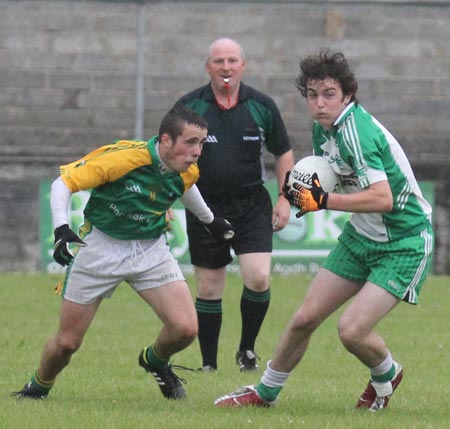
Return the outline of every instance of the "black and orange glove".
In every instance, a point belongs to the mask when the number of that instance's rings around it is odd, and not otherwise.
[[[313,174],[312,179],[312,187],[309,189],[295,182],[291,187],[288,182],[289,177],[289,173],[288,171],[282,190],[283,194],[290,204],[296,207],[300,210],[296,215],[297,218],[302,217],[306,212],[316,211],[327,208],[328,193],[324,191],[320,184],[320,182],[316,173]]]

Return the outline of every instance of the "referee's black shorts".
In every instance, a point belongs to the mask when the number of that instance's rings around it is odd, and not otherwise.
[[[228,265],[232,260],[230,249],[231,247],[237,255],[251,253],[272,252],[272,236],[273,232],[272,221],[272,203],[268,192],[263,185],[257,187],[253,187],[250,192],[243,195],[237,195],[211,200],[205,199],[208,205],[216,216],[224,217],[232,223],[236,234],[233,239],[227,242],[219,242],[207,232],[201,222],[190,212],[186,209],[186,221],[190,255],[192,264],[199,267],[215,269]]]

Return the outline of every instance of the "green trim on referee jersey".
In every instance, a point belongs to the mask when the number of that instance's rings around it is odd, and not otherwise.
[[[196,99],[186,104],[186,107],[190,108],[192,110],[202,116],[204,115],[209,106],[209,103],[203,99]]]

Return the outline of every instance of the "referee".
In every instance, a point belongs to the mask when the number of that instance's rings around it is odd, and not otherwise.
[[[196,308],[199,322],[199,342],[203,360],[201,370],[212,371],[217,369],[218,340],[222,321],[222,298],[226,281],[226,267],[232,260],[231,247],[238,258],[244,284],[240,303],[242,329],[240,341],[235,360],[241,371],[258,370],[255,342],[269,306],[270,296],[269,286],[273,232],[284,228],[290,216],[290,205],[284,197],[280,195],[273,208],[269,194],[263,185],[265,178],[263,155],[265,150],[274,155],[276,176],[280,193],[286,172],[293,167],[294,159],[285,127],[275,102],[268,96],[240,82],[246,66],[243,49],[236,41],[223,37],[211,43],[205,69],[211,78],[209,83],[183,96],[177,103],[188,107],[203,116],[208,123],[208,134],[202,154],[198,161],[200,176],[197,185],[206,202],[217,215],[226,217],[234,227],[236,233],[232,241],[220,243],[208,234],[202,225],[190,211],[186,212],[190,257],[194,267],[197,286]]]

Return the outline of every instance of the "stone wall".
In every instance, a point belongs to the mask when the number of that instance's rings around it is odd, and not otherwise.
[[[88,151],[119,138],[148,138],[157,132],[160,119],[180,95],[207,81],[204,62],[209,43],[218,37],[228,36],[240,41],[246,51],[247,65],[246,82],[272,95],[282,112],[297,158],[310,153],[310,118],[305,105],[294,85],[300,58],[325,46],[342,50],[350,60],[360,83],[359,101],[393,132],[402,144],[413,165],[420,180],[433,180],[437,186],[435,220],[437,237],[434,267],[436,273],[449,273],[450,226],[448,221],[450,184],[447,175],[449,162],[450,104],[450,1],[290,1],[284,2],[252,1],[190,1],[0,1],[0,271],[34,271],[39,269],[39,236],[38,225],[40,180],[57,177],[59,165],[77,159]]]

